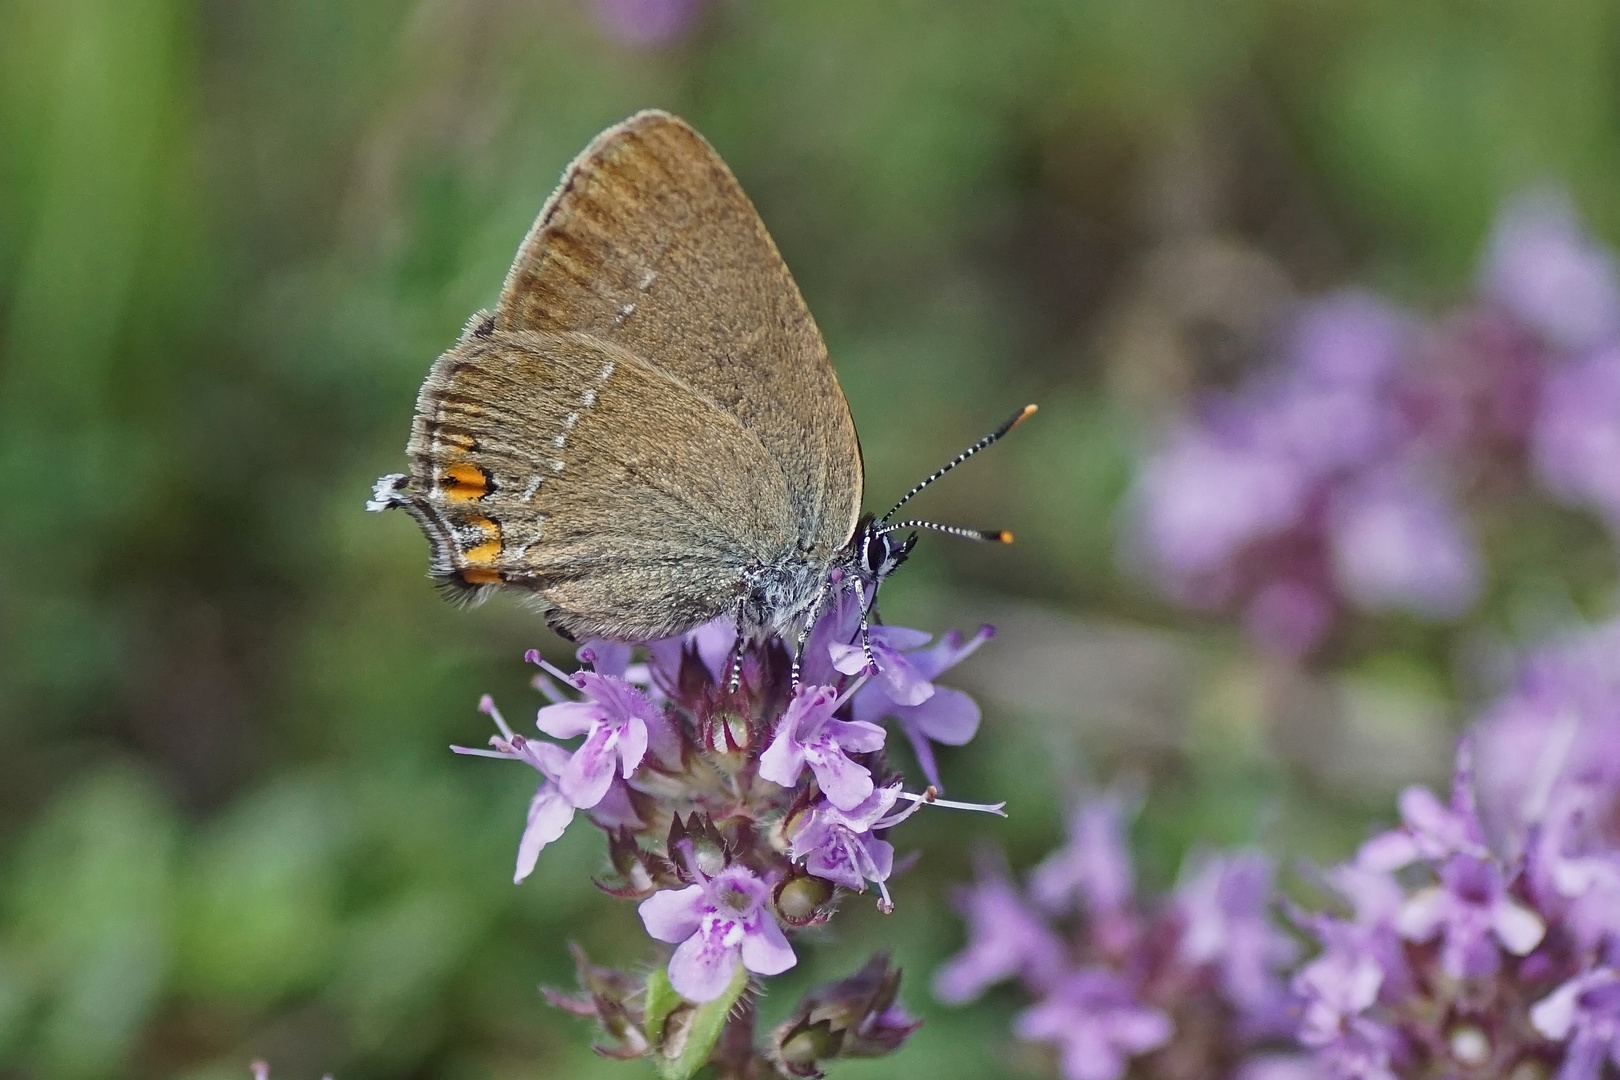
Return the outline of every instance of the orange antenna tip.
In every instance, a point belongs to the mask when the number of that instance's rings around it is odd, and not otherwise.
[[[993,539],[997,542],[1005,544],[1010,544],[1014,542],[1014,535],[1011,531],[1005,530],[1001,530],[993,535]]]

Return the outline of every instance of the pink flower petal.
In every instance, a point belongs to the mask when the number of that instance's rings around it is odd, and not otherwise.
[[[647,725],[639,717],[630,717],[623,729],[618,751],[622,764],[622,775],[626,780],[631,777],[645,756],[649,741]]]
[[[1503,947],[1513,955],[1525,956],[1538,945],[1544,936],[1546,927],[1541,918],[1528,909],[1510,900],[1505,899],[1494,906],[1491,918],[1492,928]]]
[[[697,932],[691,935],[675,950],[668,967],[669,980],[676,991],[689,1000],[700,1003],[715,1000],[724,993],[734,976],[739,958],[739,948],[724,944],[722,934]]]
[[[537,725],[540,730],[553,737],[565,739],[588,733],[602,716],[602,709],[595,704],[580,702],[563,702],[543,707],[538,711]]]
[[[840,752],[822,753],[812,750],[805,754],[804,759],[811,767],[827,800],[840,810],[851,810],[873,794],[874,783],[868,770],[852,761]]]
[[[659,891],[639,904],[638,911],[648,933],[657,940],[672,943],[684,941],[696,932],[704,914],[708,910],[703,888],[698,884],[683,889]]]
[[[614,732],[604,724],[594,729],[570,760],[559,782],[560,789],[573,805],[581,809],[588,809],[596,805],[607,792],[615,773],[615,748],[612,744]]]
[[[825,734],[835,739],[840,747],[847,751],[860,753],[878,750],[883,746],[885,739],[884,729],[876,724],[856,721],[852,722],[829,720],[822,729]]]
[[[757,925],[751,925],[741,945],[741,955],[744,966],[750,971],[760,975],[774,975],[787,970],[796,964],[796,957],[791,946],[773,917],[763,912],[756,916]]]
[[[804,756],[802,748],[796,743],[788,731],[779,730],[775,738],[762,754],[759,761],[758,776],[784,787],[792,787],[796,784],[804,766]]]
[[[552,783],[541,784],[532,800],[528,812],[527,824],[519,845],[514,883],[520,883],[533,872],[539,854],[544,847],[561,836],[572,819],[575,809]]]

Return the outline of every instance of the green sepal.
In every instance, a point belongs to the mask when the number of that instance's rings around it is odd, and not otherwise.
[[[724,1028],[730,1012],[747,988],[749,974],[739,962],[733,979],[725,991],[714,1001],[698,1004],[687,1001],[672,988],[665,968],[654,969],[647,981],[645,1019],[645,1030],[655,1047],[653,1055],[660,1080],[690,1080],[707,1061]],[[673,1045],[666,1045],[666,1036],[672,1040]],[[673,1017],[675,1030],[670,1030]]]

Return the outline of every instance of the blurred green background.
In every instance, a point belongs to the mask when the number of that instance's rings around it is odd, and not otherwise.
[[[441,602],[424,577],[426,545],[408,518],[361,513],[371,480],[399,466],[418,381],[474,309],[491,303],[518,242],[566,162],[597,130],[647,105],[682,113],[719,147],[761,210],[826,334],[863,438],[872,503],[881,503],[1028,399],[1043,406],[1036,422],[926,496],[929,514],[1018,532],[1015,548],[983,550],[929,538],[884,595],[888,620],[936,630],[994,620],[1004,632],[955,679],[985,705],[984,734],[942,761],[953,795],[1010,800],[1010,821],[919,818],[894,838],[926,855],[897,885],[894,917],[857,898],[764,1004],[767,1014],[886,943],[908,971],[907,1003],[932,1019],[900,1057],[840,1073],[968,1078],[1014,1071],[1004,1027],[1012,997],[951,1013],[929,1003],[925,974],[961,941],[945,885],[966,875],[969,836],[996,838],[1025,866],[1058,837],[1065,794],[1124,772],[1145,778],[1151,800],[1136,830],[1151,881],[1168,881],[1189,842],[1259,840],[1301,857],[1342,856],[1403,783],[1441,775],[1470,690],[1454,669],[1460,636],[1399,626],[1315,675],[1278,670],[1246,652],[1232,630],[1179,617],[1120,565],[1117,510],[1137,450],[1189,386],[1231,377],[1292,297],[1355,281],[1429,308],[1464,294],[1494,207],[1522,183],[1562,179],[1601,235],[1620,234],[1617,6],[1595,0],[999,0],[710,0],[692,5],[568,0],[0,0],[0,1078],[239,1077],[262,1055],[285,1077],[629,1077],[645,1070],[592,1057],[586,1025],[545,1008],[536,986],[571,983],[567,939],[617,963],[655,958],[630,906],[595,894],[601,835],[578,824],[521,888],[509,876],[533,775],[446,752],[488,735],[474,702],[487,689],[517,717],[533,707],[522,650],[568,651],[510,600],[463,612]],[[631,29],[662,12],[672,23],[639,40]]]

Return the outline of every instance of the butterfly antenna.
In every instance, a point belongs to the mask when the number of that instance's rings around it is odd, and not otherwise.
[[[998,539],[999,533],[961,529],[924,522],[912,522],[905,525],[888,525],[889,519],[912,498],[973,455],[995,443],[1025,419],[1037,411],[1037,406],[1031,403],[1016,413],[998,428],[967,448],[950,461],[913,487],[879,520],[883,524],[882,533],[896,528],[913,527],[927,528],[975,539],[992,540]]]
[[[885,525],[877,530],[878,535],[909,529],[923,529],[942,533],[960,538],[979,542],[1012,543],[1014,538],[1012,532],[1005,530],[981,530],[949,525],[923,520],[908,520]]]

